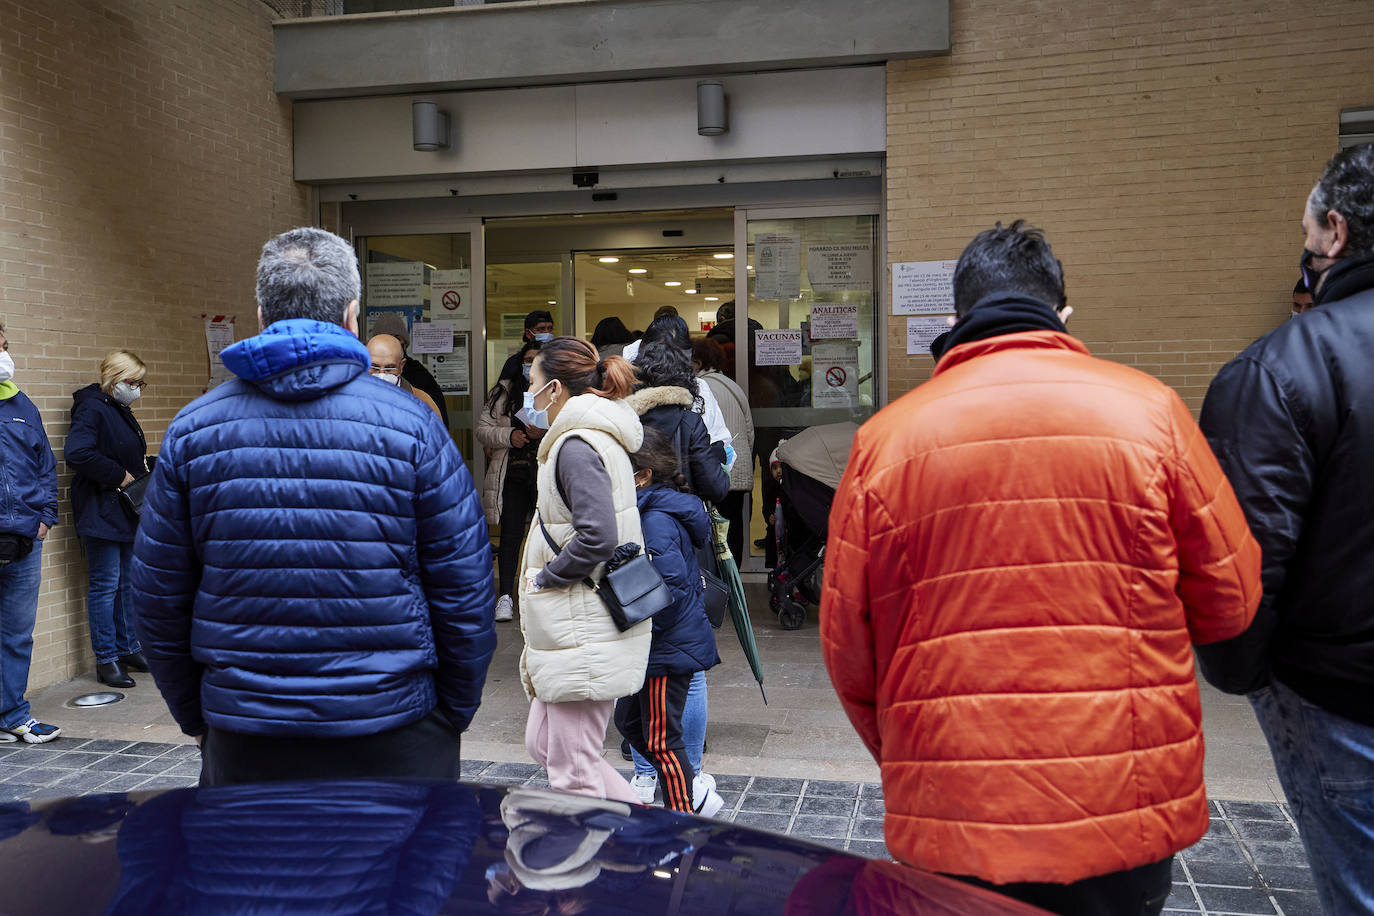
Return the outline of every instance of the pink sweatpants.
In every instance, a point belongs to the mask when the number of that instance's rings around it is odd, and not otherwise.
[[[603,746],[607,727],[614,711],[615,701],[579,701],[546,703],[534,698],[531,704],[525,735],[526,746],[533,759],[546,768],[551,788],[564,792],[638,804],[639,799],[629,784],[603,757]]]

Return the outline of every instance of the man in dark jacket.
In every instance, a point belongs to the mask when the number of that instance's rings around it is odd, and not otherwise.
[[[1307,236],[1301,265],[1316,305],[1254,343],[1219,372],[1206,397],[1200,424],[1235,490],[1263,552],[1263,598],[1252,626],[1242,636],[1198,648],[1204,674],[1216,686],[1231,693],[1248,693],[1271,747],[1281,782],[1295,813],[1325,913],[1374,912],[1374,872],[1368,865],[1374,834],[1374,569],[1374,478],[1369,470],[1374,441],[1374,144],[1349,148],[1331,159],[1308,199],[1301,223]]]
[[[15,367],[4,332],[4,323],[0,320],[0,742],[46,743],[60,736],[60,728],[36,721],[30,714],[30,706],[25,696],[31,659],[41,577],[43,542],[50,528],[57,523],[57,486],[56,463],[37,409],[13,382]]]
[[[421,360],[410,358],[407,351],[410,341],[410,336],[404,318],[394,313],[386,313],[377,319],[372,330],[373,336],[382,335],[390,335],[398,340],[401,346],[401,379],[426,395],[433,402],[446,429],[449,425],[446,398],[440,385]]]
[[[459,737],[477,708],[495,642],[490,548],[483,510],[463,460],[435,413],[407,393],[368,378],[369,353],[356,337],[359,279],[349,244],[325,231],[305,228],[275,238],[264,247],[256,283],[262,333],[225,349],[223,363],[237,376],[183,409],[168,429],[147,495],[135,549],[132,592],[149,667],[179,726],[203,741],[203,785],[304,777],[402,776],[452,778],[458,774]]]

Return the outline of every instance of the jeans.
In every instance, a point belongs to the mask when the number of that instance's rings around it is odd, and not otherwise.
[[[30,553],[20,560],[0,567],[0,727],[8,729],[24,724],[30,717],[30,706],[24,695],[27,685],[33,645],[33,638],[41,576],[43,540],[35,539]]]
[[[702,760],[707,722],[708,708],[707,684],[704,670],[693,673],[683,713],[682,730],[688,759],[695,773],[702,773]],[[652,764],[637,751],[632,749],[636,776],[655,775],[656,771]]]
[[[98,665],[113,662],[140,649],[139,643],[133,631],[132,608],[129,579],[133,544],[86,536],[84,541],[88,558],[89,586],[87,605],[92,645]]]
[[[1249,697],[1271,750],[1279,778],[1296,820],[1324,912],[1329,916],[1374,912],[1374,800],[1374,727],[1352,722],[1312,704],[1277,680]]]

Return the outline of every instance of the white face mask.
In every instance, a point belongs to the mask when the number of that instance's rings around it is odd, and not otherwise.
[[[114,385],[111,392],[111,396],[121,405],[128,406],[137,400],[141,395],[141,389],[135,387],[124,381],[120,381]]]
[[[8,351],[0,350],[0,382],[8,381],[12,379],[15,372],[15,368],[13,360]]]
[[[385,372],[379,372],[377,373],[373,373],[373,377],[393,385],[399,385],[400,376]]]

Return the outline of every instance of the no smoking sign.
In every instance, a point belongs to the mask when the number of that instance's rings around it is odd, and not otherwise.
[[[462,305],[462,297],[458,291],[450,289],[444,292],[441,299],[441,302],[444,308],[451,311],[457,310]]]
[[[843,387],[847,380],[847,373],[843,367],[836,366],[828,369],[825,375],[826,381],[829,386],[837,388]]]

